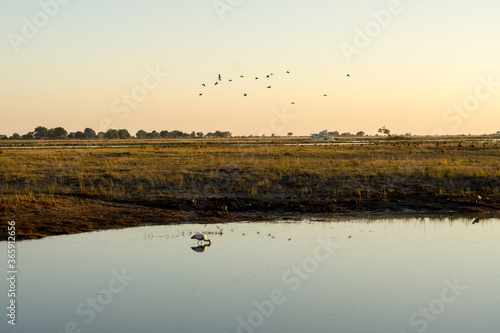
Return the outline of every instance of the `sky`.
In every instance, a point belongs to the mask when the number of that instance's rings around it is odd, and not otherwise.
[[[24,134],[38,126],[50,128],[61,126],[70,132],[90,127],[97,131],[126,128],[134,135],[137,130],[228,131],[236,135],[287,135],[308,135],[322,130],[374,134],[384,125],[394,134],[492,134],[500,130],[500,2],[496,0],[356,0],[186,0],[100,0],[0,0],[0,134]]]

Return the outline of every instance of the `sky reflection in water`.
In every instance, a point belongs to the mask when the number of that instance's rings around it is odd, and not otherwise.
[[[500,328],[500,267],[498,263],[500,251],[500,225],[498,220],[486,220],[473,226],[470,220],[449,220],[411,219],[366,221],[358,220],[336,222],[240,223],[221,225],[190,225],[156,226],[55,237],[18,243],[18,306],[17,331],[50,332],[106,332],[385,332],[498,332]],[[203,247],[189,237],[203,231],[212,241],[211,247]],[[13,331],[4,314],[0,327],[2,332]],[[7,284],[5,280],[1,285],[6,295]],[[6,244],[2,243],[0,250],[6,254]]]

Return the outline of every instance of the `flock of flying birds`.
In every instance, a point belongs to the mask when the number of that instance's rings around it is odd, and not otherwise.
[[[220,82],[222,82],[222,78],[221,74],[218,74],[218,78],[214,85],[215,86],[219,85]],[[266,75],[266,78],[271,78],[274,74],[272,73],[270,73]],[[271,89],[273,87],[270,85],[266,85],[267,89]],[[246,97],[249,95],[247,93],[243,93],[243,96]],[[234,80],[230,79],[229,78],[228,82],[232,82]],[[204,82],[201,86],[206,87],[206,85]],[[255,80],[257,80],[260,78],[257,76],[256,75]],[[286,74],[290,74],[290,71],[286,71]],[[240,78],[244,78],[244,76],[240,74]],[[203,93],[199,93],[199,96],[203,96]],[[350,77],[350,73],[345,76]],[[324,97],[328,96],[326,95],[328,94],[323,94]],[[291,102],[291,104],[296,104],[293,102]]]

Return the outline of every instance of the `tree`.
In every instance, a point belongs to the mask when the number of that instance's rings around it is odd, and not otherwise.
[[[23,140],[30,140],[34,138],[35,133],[33,132],[29,132],[25,134],[22,137]]]
[[[154,130],[150,133],[148,133],[146,137],[149,139],[156,139],[161,138],[159,133],[155,130]]]
[[[289,137],[293,136],[293,134],[294,133],[290,132],[287,134]]]
[[[380,133],[384,134],[388,136],[391,136],[389,128],[388,130],[384,124],[384,126],[378,129],[378,133]]]
[[[34,132],[37,139],[42,139],[46,138],[48,133],[48,129],[47,128],[42,126],[39,126],[35,128]]]
[[[125,129],[121,129],[119,130],[118,131],[118,135],[119,139],[127,139],[131,138],[131,136],[129,132],[127,132],[129,131]]]
[[[49,138],[54,139],[64,139],[68,136],[68,132],[65,129],[61,127],[58,127],[48,130],[48,134]]]
[[[18,140],[22,139],[21,138],[21,136],[17,133],[13,133],[13,136],[12,134],[11,139]]]
[[[93,129],[89,128],[85,128],[84,132],[83,132],[86,138],[89,139],[95,139],[96,137],[96,133]]]
[[[361,136],[361,137],[365,136],[365,132],[364,131],[360,131],[356,133],[356,136]]]
[[[118,131],[115,129],[110,129],[106,131],[104,135],[104,138],[109,139],[118,139],[119,137]]]
[[[196,135],[198,137],[203,137],[204,135],[204,133],[202,132],[197,132]]]
[[[338,131],[334,131],[332,132],[328,132],[328,135],[335,137],[341,136],[340,135]]]
[[[79,131],[78,130],[75,134],[75,138],[78,139],[86,139],[86,137],[84,133],[85,132]]]
[[[136,134],[136,138],[139,139],[144,139],[146,138],[148,133],[147,132],[143,130],[139,130]]]
[[[223,138],[228,138],[232,136],[232,133],[231,133],[227,131],[222,132],[218,130],[214,133],[215,138],[216,137]]]
[[[185,136],[185,133],[181,132],[183,131],[176,130],[174,130],[170,132],[169,135],[170,138],[181,138]]]
[[[160,136],[165,139],[169,137],[169,132],[167,130],[163,130],[160,132]]]

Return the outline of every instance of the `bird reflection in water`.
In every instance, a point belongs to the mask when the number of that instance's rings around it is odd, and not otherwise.
[[[210,246],[210,244],[206,245],[200,245],[195,247],[191,247],[192,250],[196,252],[203,253],[201,252],[206,252],[208,246],[209,248]]]

